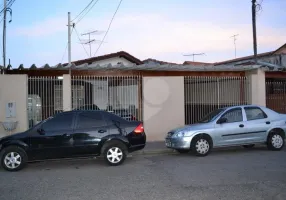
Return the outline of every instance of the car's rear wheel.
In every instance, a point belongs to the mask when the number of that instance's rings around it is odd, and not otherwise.
[[[212,146],[211,144],[211,140],[207,137],[202,135],[203,136],[196,136],[193,140],[191,146],[191,148],[194,152],[196,156],[205,156],[209,154],[211,150]]]
[[[187,149],[177,149],[176,151],[181,154],[185,154],[189,153],[189,150]]]
[[[284,146],[284,132],[279,130],[273,130],[269,133],[268,137],[267,144],[268,149],[273,151],[277,151],[281,150]]]
[[[125,161],[127,154],[127,150],[126,145],[125,145],[121,142],[117,141],[113,141],[108,143],[103,146],[103,150],[104,158],[107,163],[108,164],[112,166],[116,166],[121,164]]]
[[[244,148],[249,149],[254,147],[256,145],[252,144],[249,144],[251,145],[243,145]]]
[[[25,151],[20,147],[16,146],[10,146],[3,149],[0,156],[1,158],[1,164],[4,169],[8,171],[18,171],[24,168],[27,162],[27,155]]]

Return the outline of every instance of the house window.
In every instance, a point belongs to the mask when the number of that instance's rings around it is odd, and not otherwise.
[[[55,111],[59,111],[63,110],[63,92],[62,85],[54,85],[54,109]]]
[[[72,87],[72,108],[75,109],[85,105],[85,87],[81,85],[75,85],[73,86]]]

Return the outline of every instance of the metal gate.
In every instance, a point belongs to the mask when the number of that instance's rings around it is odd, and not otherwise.
[[[249,104],[250,102],[250,87],[249,81],[247,77],[213,77],[191,76],[186,76],[184,79],[185,103],[185,124],[191,124],[195,123],[208,113],[218,108],[236,105]]]
[[[91,110],[103,110],[114,113],[128,120],[142,120],[142,76],[76,76],[72,76],[72,109]]]
[[[282,113],[286,113],[286,80],[284,79],[266,79],[266,106],[271,109],[275,110],[277,112]]]
[[[42,76],[40,77],[28,77],[28,103],[27,107],[28,109],[28,113],[29,127],[31,127],[43,120],[59,112],[63,112],[63,82],[62,77],[52,76],[46,77]]]

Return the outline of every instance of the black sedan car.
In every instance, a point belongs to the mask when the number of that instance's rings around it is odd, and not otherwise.
[[[82,111],[78,110],[59,113],[41,122],[28,130],[24,132],[4,137],[0,139],[0,156],[2,167],[9,171],[17,171],[23,168],[28,161],[51,159],[86,157],[103,156],[108,164],[114,166],[119,165],[123,163],[128,153],[145,148],[146,138],[142,122],[138,121],[128,121],[114,114],[104,111]]]

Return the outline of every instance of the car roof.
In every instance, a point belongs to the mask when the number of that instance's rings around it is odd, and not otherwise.
[[[230,109],[234,108],[249,107],[253,107],[266,108],[263,106],[261,106],[253,104],[241,104],[243,105],[239,105],[233,106],[224,107],[221,109]]]

